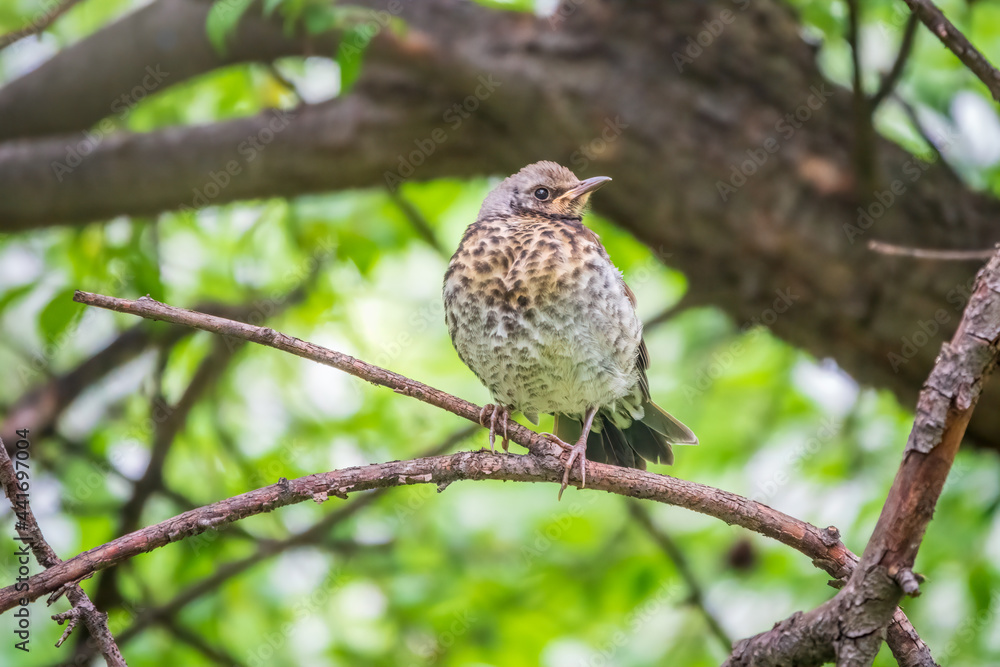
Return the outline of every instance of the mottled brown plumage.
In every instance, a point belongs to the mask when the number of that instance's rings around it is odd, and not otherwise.
[[[488,195],[475,222],[467,229],[445,275],[443,294],[447,326],[459,356],[492,393],[496,405],[485,407],[482,421],[489,426],[492,447],[497,426],[506,423],[510,411],[521,411],[535,424],[539,413],[555,414],[555,441],[568,451],[563,490],[575,461],[580,460],[581,482],[585,484],[585,458],[643,469],[646,461],[672,463],[671,443],[698,443],[691,431],[650,401],[646,372],[648,358],[634,296],[611,261],[597,236],[580,222],[591,192],[611,179],[600,177],[580,181],[568,169],[551,162],[538,162],[507,178]]]

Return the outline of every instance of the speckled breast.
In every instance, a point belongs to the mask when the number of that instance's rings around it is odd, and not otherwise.
[[[624,283],[595,235],[576,221],[546,220],[535,222],[488,220],[470,226],[446,272],[444,290],[446,322],[458,354],[501,403],[530,414],[534,412],[580,414],[588,407],[610,405],[631,392],[638,382],[636,360],[642,327],[625,292]]]

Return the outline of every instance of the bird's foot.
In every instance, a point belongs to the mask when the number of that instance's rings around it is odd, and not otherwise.
[[[501,444],[505,454],[508,450],[509,444],[508,432],[509,410],[501,405],[495,404],[487,404],[481,409],[479,417],[479,422],[481,426],[489,428],[489,439],[491,451],[495,452],[495,442],[497,422],[499,420],[503,426],[503,436]]]
[[[586,458],[587,440],[583,438],[574,445],[570,445],[552,434],[545,434],[554,444],[556,444],[569,454],[565,466],[562,484],[557,498],[561,500],[562,495],[569,483],[569,476],[572,469],[577,460],[579,459],[581,479],[581,488],[585,488],[586,480]]]

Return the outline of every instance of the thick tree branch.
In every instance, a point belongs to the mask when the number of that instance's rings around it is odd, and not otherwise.
[[[19,492],[21,482],[2,440],[0,440],[0,481],[15,516],[15,527],[22,543],[29,548],[40,565],[45,568],[59,567],[64,563],[46,541],[30,506],[28,494]],[[107,625],[107,615],[99,611],[78,584],[72,584],[65,589],[65,593],[72,606],[70,610],[52,617],[60,623],[68,620],[69,624],[58,645],[62,644],[78,622],[82,621],[96,645],[97,650],[102,654],[108,667],[126,667],[126,663]],[[16,590],[12,599],[12,606],[19,603],[20,594]],[[21,471],[31,473],[26,465]],[[16,588],[12,585],[7,590]]]
[[[259,7],[252,7],[245,12],[224,55],[218,54],[210,43],[205,30],[207,15],[213,3],[209,0],[157,0],[60,52],[36,69],[0,88],[0,140],[76,132],[77,136],[105,118],[125,119],[137,103],[145,97],[217,68],[244,62],[270,62],[280,57],[305,53],[309,42],[298,34],[287,34],[270,21],[265,20]],[[311,39],[313,47],[322,52],[333,53],[335,42],[332,37]],[[74,98],[72,109],[66,109],[67,95]],[[89,93],[76,96],[85,87]],[[98,134],[107,134],[98,127]]]
[[[809,613],[799,613],[778,624],[774,629],[740,642],[726,664],[731,667],[823,663],[834,659],[843,667],[861,667],[871,664],[903,595],[915,595],[919,592],[917,579],[912,570],[916,555],[955,456],[982,391],[983,384],[996,365],[1000,338],[1000,249],[979,273],[975,287],[952,341],[943,345],[937,362],[918,399],[915,420],[899,468],[877,524],[859,564],[845,587],[831,600]]]
[[[996,101],[1000,102],[1000,73],[978,49],[949,21],[935,4],[929,0],[903,0],[928,28],[949,49],[986,85]]]

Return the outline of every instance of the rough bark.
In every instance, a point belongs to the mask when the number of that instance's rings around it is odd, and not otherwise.
[[[952,332],[971,286],[972,266],[869,254],[863,242],[873,238],[931,248],[984,248],[999,239],[997,202],[967,190],[941,165],[925,165],[884,139],[869,147],[877,169],[870,201],[859,201],[853,165],[851,95],[824,81],[792,15],[772,0],[750,3],[743,12],[732,2],[631,3],[611,1],[567,4],[551,19],[499,12],[450,0],[402,4],[410,29],[403,37],[381,29],[366,56],[364,75],[349,96],[301,109],[250,162],[238,147],[276,122],[274,112],[204,127],[177,127],[146,134],[108,136],[60,183],[51,167],[82,134],[0,143],[0,229],[18,230],[190,206],[232,159],[241,169],[208,203],[385,184],[385,175],[417,161],[411,179],[507,173],[540,158],[561,160],[583,175],[610,174],[616,182],[595,200],[597,210],[631,231],[687,274],[694,297],[710,301],[742,324],[760,320],[779,336],[819,357],[831,357],[862,383],[891,388],[904,404],[913,405],[943,336]],[[281,37],[280,28],[254,18],[223,60],[210,51],[204,36],[204,0],[161,0],[90,38],[0,92],[0,127],[21,137],[82,130],[107,113],[114,98],[134,85],[148,63],[170,72],[164,87],[231,62],[315,49],[307,40]],[[732,11],[733,21],[690,63],[673,60],[722,11]],[[978,443],[1000,449],[1000,411],[980,411],[968,429]],[[753,156],[764,160],[742,186],[722,197],[720,188]],[[448,110],[470,98],[477,109],[453,129]],[[102,68],[81,65],[104,48],[115,54]],[[792,305],[780,316],[773,307],[783,296]],[[1000,388],[993,386],[985,400],[1000,401]],[[796,113],[810,118],[794,128]],[[860,218],[859,205],[872,213]]]
[[[985,382],[996,366],[1000,341],[1000,249],[980,273],[974,291],[951,343],[944,344],[936,363],[921,392],[916,415],[901,464],[872,535],[859,562],[844,588],[832,599],[807,614],[797,613],[768,631],[739,642],[724,667],[778,667],[790,664],[819,664],[836,659],[838,667],[866,667],[872,664],[903,594],[919,595],[919,581],[912,569],[921,542]]]

